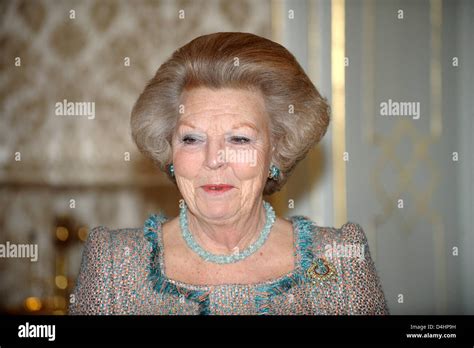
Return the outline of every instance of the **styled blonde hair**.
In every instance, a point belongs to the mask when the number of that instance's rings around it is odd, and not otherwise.
[[[180,99],[182,92],[196,87],[206,87],[211,89],[232,88],[260,91],[265,101],[266,110],[270,118],[270,130],[272,143],[275,148],[271,163],[280,168],[280,176],[278,180],[268,179],[263,192],[268,195],[280,190],[299,161],[304,158],[312,146],[320,141],[327,129],[330,120],[328,103],[320,94],[292,54],[283,46],[270,40],[250,33],[232,32],[220,32],[196,38],[174,52],[170,58],[161,65],[154,77],[150,80],[134,105],[131,115],[131,128],[132,136],[140,151],[162,169],[175,182],[166,169],[172,160],[171,138],[178,120]]]

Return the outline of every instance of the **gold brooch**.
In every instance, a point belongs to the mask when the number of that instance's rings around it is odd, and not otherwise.
[[[328,261],[324,258],[319,258],[308,268],[307,273],[308,278],[314,283],[319,282],[330,280],[335,280],[337,274],[334,265]]]

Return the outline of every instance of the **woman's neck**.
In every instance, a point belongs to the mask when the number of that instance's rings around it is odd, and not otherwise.
[[[259,237],[260,233],[264,226],[266,221],[266,215],[262,200],[258,200],[249,212],[236,216],[228,221],[222,221],[216,222],[205,220],[194,215],[188,210],[188,225],[191,233],[202,248],[212,253],[221,254],[228,254],[245,249]],[[257,212],[255,215],[250,212]]]

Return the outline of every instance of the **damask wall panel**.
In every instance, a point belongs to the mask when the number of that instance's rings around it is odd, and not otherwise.
[[[129,119],[133,104],[149,79],[174,50],[197,36],[218,31],[244,31],[267,37],[271,35],[271,14],[270,1],[141,1],[54,1],[41,0],[37,1],[0,1],[0,170],[0,243],[33,243],[38,245],[38,262],[13,258],[0,260],[0,310],[13,312],[64,313],[66,301],[78,271],[83,241],[90,227],[105,225],[115,228],[140,226],[148,214],[162,210],[169,215],[177,215],[179,194],[164,176],[136,150],[130,136]],[[91,112],[79,112],[80,116],[57,115],[57,104],[65,102],[87,102]]]
[[[457,179],[472,161],[472,153],[456,158],[462,151],[459,138],[463,128],[472,128],[472,113],[463,115],[458,96],[461,77],[472,70],[472,65],[455,66],[453,56],[468,62],[460,48],[467,43],[460,40],[462,31],[456,26],[459,10],[472,8],[465,1],[393,1],[381,2],[366,0],[348,2],[346,25],[352,29],[347,32],[347,53],[350,63],[346,70],[347,147],[351,157],[347,165],[348,212],[350,217],[364,226],[369,238],[392,314],[467,314],[472,304],[472,289],[463,283],[471,276],[460,267],[471,251],[462,245],[463,236],[472,234],[472,228],[459,213],[463,208],[463,195],[473,190],[466,185],[460,194]],[[472,140],[464,139],[465,144],[472,144]]]

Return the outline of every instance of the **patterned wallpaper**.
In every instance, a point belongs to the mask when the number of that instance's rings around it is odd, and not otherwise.
[[[45,182],[54,184],[101,183],[164,183],[157,178],[148,162],[143,163],[130,138],[129,115],[134,102],[161,63],[177,48],[199,35],[219,31],[247,31],[268,37],[270,30],[270,10],[268,1],[248,1],[77,1],[11,1],[2,3],[0,46],[2,51],[0,89],[1,121],[0,182]],[[55,104],[65,100],[72,102],[95,102],[95,117],[56,116]],[[21,161],[12,161],[16,152],[21,153]]]

